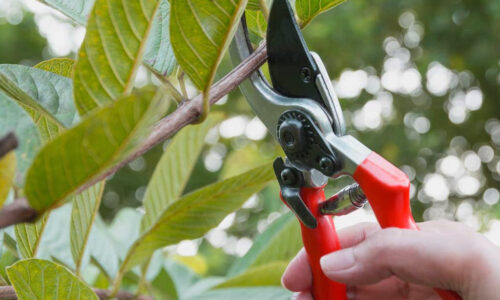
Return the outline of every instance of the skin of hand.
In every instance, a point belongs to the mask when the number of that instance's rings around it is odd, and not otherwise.
[[[418,224],[420,231],[394,228],[381,229],[376,223],[362,223],[339,231],[338,235],[342,249],[324,256],[321,260],[322,269],[326,276],[335,281],[345,283],[348,287],[347,298],[359,300],[406,299],[412,300],[431,299],[441,299],[433,292],[432,287],[455,291],[465,300],[480,300],[500,299],[500,249],[484,237],[466,226],[459,223],[446,221],[431,221]],[[302,249],[289,265],[282,278],[282,286],[294,292],[295,300],[313,300],[312,294],[308,293],[313,282],[306,252]]]

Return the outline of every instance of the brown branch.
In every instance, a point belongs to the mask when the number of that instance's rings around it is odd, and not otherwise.
[[[143,154],[158,144],[164,141],[186,126],[196,121],[202,110],[202,95],[198,95],[191,100],[183,101],[176,110],[158,122],[154,127],[151,133],[136,151],[126,159],[91,181],[81,186],[77,192],[80,192],[111,175],[127,164]],[[212,87],[210,91],[210,105],[215,103],[234,89],[264,63],[267,58],[267,54],[264,42],[246,59],[214,85]],[[25,198],[17,200],[0,210],[0,229],[15,224],[33,221],[38,213],[28,205]]]
[[[148,296],[138,296],[132,293],[125,291],[120,291],[115,295],[115,299],[124,300],[153,300],[153,298]],[[12,286],[0,286],[0,299],[18,299],[14,289]],[[99,289],[94,288],[93,290],[99,298],[103,300],[110,298],[111,291],[107,290]]]
[[[19,198],[10,204],[5,206],[0,212],[0,228],[4,228],[14,224],[26,222],[30,222],[36,219],[37,213],[34,209],[29,206],[29,204],[25,198]]]
[[[14,133],[11,132],[7,134],[7,135],[0,139],[0,158],[1,158],[11,151],[18,147],[18,141]]]

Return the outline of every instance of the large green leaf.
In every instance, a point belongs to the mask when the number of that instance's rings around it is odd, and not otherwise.
[[[161,0],[160,6],[153,21],[152,27],[147,42],[143,62],[157,72],[165,76],[170,74],[174,69],[176,62],[170,42],[169,23],[170,8],[168,0]],[[57,9],[71,18],[81,25],[86,25],[88,16],[90,13],[95,0],[39,0]],[[68,68],[70,59],[52,59],[46,62],[57,61],[63,63],[63,60],[68,60],[68,63],[60,64],[60,67]]]
[[[143,202],[146,213],[142,221],[141,228],[144,230],[149,228],[157,219],[166,207],[178,199],[181,195],[186,185],[200,153],[203,148],[206,134],[213,126],[221,120],[223,116],[220,114],[213,114],[203,123],[199,125],[188,126],[179,132],[168,145],[162,157],[157,165],[146,190]]]
[[[40,212],[60,205],[84,185],[127,157],[140,143],[146,136],[153,124],[166,114],[169,102],[162,97],[163,91],[150,87],[146,87],[95,112],[75,127],[66,131],[41,149],[28,172],[27,176],[25,193],[31,206]]]
[[[318,15],[340,4],[346,0],[295,0],[295,6],[297,14],[301,21],[301,27],[305,27],[308,23]]]
[[[288,262],[275,261],[277,262],[273,262],[255,267],[240,275],[238,275],[223,282],[214,287],[214,289],[234,287],[257,286],[281,286],[281,277],[287,266]]]
[[[106,104],[119,97],[130,92],[133,86],[136,72],[141,63],[149,31],[153,22],[153,18],[160,2],[159,0],[143,0],[133,1],[111,0],[97,0],[93,8],[89,18],[86,35],[78,55],[74,76],[74,95],[77,108],[81,115]]]
[[[50,214],[46,213],[33,224],[18,224],[14,227],[15,229],[15,234],[19,252],[22,258],[30,258],[35,257],[39,248],[43,232],[47,223],[49,215]]]
[[[241,258],[233,264],[228,273],[229,276],[234,276],[242,273],[251,268],[277,261],[287,262],[296,255],[302,246],[302,242],[299,224],[294,215],[289,212],[279,218],[274,222],[261,234],[257,236],[250,250]]]
[[[72,77],[73,69],[75,62],[73,59],[67,58],[55,58],[44,61],[43,61],[34,66],[34,68],[36,68],[57,74],[61,76],[67,77],[70,78]]]
[[[16,156],[13,150],[11,152],[0,158],[0,208],[7,198],[8,195],[13,183],[16,170]]]
[[[91,288],[86,285],[83,281],[74,275],[64,267],[46,260],[35,259],[21,260],[7,269],[8,276],[16,292],[18,299],[22,300],[43,299],[59,299],[63,300],[70,299],[92,299],[97,300],[98,298]]]
[[[72,84],[70,79],[53,73],[37,69],[19,65],[0,65],[0,90],[22,107],[31,117],[35,123],[40,134],[42,141],[47,141],[52,139],[59,134],[63,130],[64,126],[70,126],[78,117],[72,99]]]
[[[173,50],[170,41],[169,20],[170,22],[170,3],[166,0],[160,0],[160,4],[156,16],[155,16],[146,46],[146,51],[144,55],[144,62],[156,72],[164,76],[170,75],[174,69],[176,62]]]
[[[94,4],[95,0],[38,0],[62,12],[74,20],[81,25],[85,25],[87,21],[87,17],[89,14]]]
[[[71,251],[75,264],[75,270],[78,275],[82,265],[82,261],[84,257],[84,253],[96,215],[97,215],[105,184],[106,182],[102,181],[79,194],[75,197],[72,208],[71,217],[71,227],[70,231]]]
[[[250,288],[231,288],[214,290],[192,297],[186,298],[186,300],[214,300],[227,299],[250,300],[287,300],[291,299],[292,293],[282,288],[274,287],[254,287]]]
[[[171,3],[171,12],[170,31],[173,49],[177,60],[179,64],[197,88],[204,91],[204,111],[208,111],[208,91],[214,79],[216,71],[231,40],[246,6],[248,0],[220,0],[216,1],[196,0],[176,0]]]
[[[159,217],[156,223],[137,240],[131,247],[121,268],[122,273],[134,266],[145,261],[155,250],[168,245],[174,244],[182,240],[198,238],[222,221],[224,217],[242,205],[250,196],[263,188],[268,182],[274,178],[274,174],[270,165],[266,164],[240,175],[213,184],[186,195],[166,208]]]

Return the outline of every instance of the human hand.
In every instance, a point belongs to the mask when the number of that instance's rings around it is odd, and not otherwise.
[[[457,291],[464,300],[480,299],[484,300],[499,299],[500,289],[500,250],[487,239],[460,223],[445,221],[432,221],[417,224],[421,231],[391,228],[381,230],[377,223],[363,223],[339,231],[338,234],[342,250],[326,255],[321,260],[321,266],[326,276],[335,281],[345,283],[348,287],[348,299],[364,300],[393,299],[440,299],[431,288]],[[289,265],[282,278],[282,285],[295,293],[296,300],[309,300],[313,299],[309,292],[312,282],[312,278],[306,252],[302,249]]]

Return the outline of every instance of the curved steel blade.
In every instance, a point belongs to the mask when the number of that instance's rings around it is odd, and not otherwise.
[[[319,70],[309,51],[296,21],[288,0],[275,0],[272,5],[269,18],[267,37],[268,62],[273,88],[285,96],[295,98],[308,98],[316,101],[323,106],[324,103],[315,83]]]

